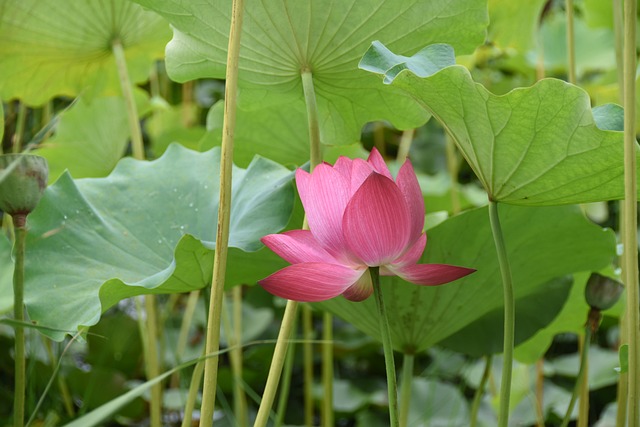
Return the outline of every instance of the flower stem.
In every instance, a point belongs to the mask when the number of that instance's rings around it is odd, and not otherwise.
[[[399,423],[401,427],[406,427],[408,426],[411,395],[412,390],[411,389],[413,376],[414,362],[415,358],[413,354],[404,353],[403,358],[402,376],[400,396],[400,404]]]
[[[312,323],[313,319],[311,307],[307,304],[302,305],[302,316],[303,336],[304,340],[303,347],[303,359],[304,413],[304,425],[309,426],[313,424],[314,409],[313,390],[313,345],[311,341],[314,335]]]
[[[255,421],[254,427],[261,427],[266,425],[278,385],[284,362],[296,315],[298,302],[289,300],[286,306],[276,344],[265,388]],[[301,77],[307,112],[307,116],[310,146],[310,171],[322,161],[322,153],[321,149],[317,106],[311,71],[305,68],[301,70]],[[305,217],[303,229],[309,229]]]
[[[370,267],[370,272],[372,280],[378,313],[380,331],[382,340],[385,359],[385,363],[387,380],[388,391],[389,409],[390,427],[399,427],[396,377],[394,357],[390,331],[388,320],[385,309],[383,296],[381,290],[378,267]]]
[[[227,59],[224,111],[223,131],[221,148],[220,187],[218,219],[211,294],[209,305],[205,351],[206,355],[215,354],[216,356],[206,359],[201,412],[200,427],[211,427],[213,423],[213,416],[215,405],[219,356],[216,354],[219,350],[221,313],[228,248],[230,216],[231,201],[234,133],[235,129],[238,82],[238,68],[244,0],[233,0]]]
[[[507,427],[509,418],[509,410],[513,357],[514,340],[515,318],[515,305],[513,289],[512,277],[503,234],[499,218],[497,201],[489,200],[489,211],[490,221],[500,267],[503,284],[504,308],[504,331],[503,354],[503,367],[501,380],[500,399],[500,405],[498,421],[499,427]]]
[[[21,427],[24,425],[25,403],[26,366],[25,357],[25,339],[24,330],[20,323],[24,322],[24,266],[26,235],[26,228],[23,220],[25,216],[21,215],[22,219],[18,220],[16,215],[13,220],[15,228],[15,246],[14,250],[15,264],[13,280],[14,302],[14,317],[18,324],[15,325],[15,353],[14,357],[15,367],[14,416],[14,427]]]
[[[139,118],[131,84],[127,68],[125,55],[123,47],[119,39],[114,39],[112,43],[112,50],[117,68],[121,89],[124,98],[128,116],[128,120],[132,145],[132,153],[134,158],[140,160],[144,159],[144,148]]]
[[[560,427],[567,427],[571,419],[571,415],[581,390],[585,374],[588,361],[589,345],[591,338],[591,330],[588,326],[585,327],[584,342],[581,348],[580,367],[570,402]]]
[[[323,312],[323,332],[322,355],[322,376],[323,390],[322,425],[326,427],[334,427],[333,396],[333,316],[327,312]]]
[[[161,369],[158,354],[159,350],[158,341],[158,328],[157,307],[155,295],[146,295],[144,298],[146,318],[145,322],[146,326],[146,330],[144,331],[148,338],[147,342],[148,346],[145,356],[145,366],[148,379],[153,379],[161,374]],[[162,425],[162,383],[158,382],[151,387],[150,413],[151,427],[159,427]]]
[[[635,103],[636,45],[636,24],[637,4],[635,0],[624,0],[624,98],[623,102],[624,112],[624,169],[625,185],[623,241],[624,249],[622,262],[625,287],[627,291],[628,338],[629,350],[628,393],[628,422],[630,426],[637,426],[639,422],[639,411],[638,407],[640,379],[640,318],[638,310],[639,301],[638,278],[638,261],[637,212],[636,132],[635,125],[636,110]]]
[[[264,427],[267,422],[278,386],[288,347],[288,343],[294,326],[297,308],[299,303],[292,300],[288,300],[283,317],[283,321],[281,325],[270,367],[267,380],[254,425],[254,427]]]
[[[488,381],[491,375],[491,370],[493,358],[492,354],[485,356],[485,368],[480,382],[476,390],[471,408],[470,415],[470,427],[476,427],[477,423],[477,418],[480,405],[485,388]]]
[[[566,18],[566,40],[567,44],[568,66],[568,82],[572,84],[576,84],[576,72],[575,49],[574,24],[574,15],[573,0],[565,0]]]
[[[290,390],[292,374],[292,370],[295,354],[296,346],[293,345],[286,355],[284,369],[284,374],[282,380],[282,384],[278,399],[277,412],[276,419],[274,423],[274,427],[282,427],[284,422]]]

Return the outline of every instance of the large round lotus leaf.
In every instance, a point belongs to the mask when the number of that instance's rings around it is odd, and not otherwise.
[[[220,150],[216,148],[205,153],[196,153],[176,144],[171,146],[160,159],[151,162],[137,161],[129,158],[122,160],[109,177],[74,180],[67,173],[47,190],[37,210],[30,216],[27,248],[25,301],[31,319],[39,324],[63,331],[73,332],[79,328],[97,323],[102,312],[124,298],[141,294],[186,292],[206,286],[211,280],[218,208]],[[287,224],[293,205],[292,172],[274,162],[258,157],[245,169],[234,168],[227,284],[252,283],[272,272],[272,267],[261,254],[255,263],[245,251],[256,251],[262,247],[259,239],[266,234],[278,232]],[[50,332],[53,339],[62,339],[65,332]]]
[[[610,131],[620,117],[620,108],[603,108],[594,115],[591,109],[589,96],[584,90],[556,79],[545,79],[530,87],[516,89],[502,96],[494,95],[481,85],[473,81],[467,69],[450,63],[444,68],[432,59],[442,57],[442,50],[452,49],[444,45],[424,49],[412,57],[406,57],[393,53],[377,41],[364,56],[360,66],[366,70],[383,75],[385,83],[402,89],[441,123],[454,140],[492,200],[513,204],[532,205],[548,205],[569,204],[618,199],[623,198],[623,136],[621,132]]]
[[[469,211],[449,219],[429,231],[427,247],[421,262],[454,264],[478,269],[475,273],[452,283],[434,287],[424,287],[408,283],[396,277],[382,277],[382,288],[390,324],[393,344],[397,350],[410,353],[420,351],[437,343],[483,318],[486,328],[483,332],[488,338],[501,328],[503,319],[489,316],[503,306],[502,282],[487,211],[485,207]],[[501,205],[499,210],[512,272],[516,301],[543,294],[548,288],[552,297],[558,296],[557,286],[548,284],[551,279],[576,272],[601,268],[609,264],[615,253],[615,235],[589,222],[576,206],[535,208]],[[357,303],[338,297],[317,305],[338,315],[373,337],[378,337],[378,316],[374,298]],[[527,310],[550,311],[539,315],[549,321],[562,306],[516,304],[516,311],[524,311],[524,319],[533,315]],[[535,329],[528,326],[516,334],[522,340],[535,333]]]
[[[62,4],[57,0],[0,0],[0,99],[18,98],[30,105],[39,105],[58,95],[76,96],[81,93],[121,94],[116,66],[112,52],[112,43],[118,39],[124,48],[129,76],[134,83],[147,80],[155,60],[164,56],[164,47],[170,36],[169,24],[161,17],[125,0],[76,0]]]
[[[312,73],[319,111],[322,142],[329,144],[349,144],[358,141],[362,126],[369,121],[386,119],[401,128],[416,127],[424,123],[428,115],[414,105],[402,91],[378,85],[375,78],[356,69],[359,59],[373,39],[383,40],[401,52],[411,52],[427,43],[451,43],[460,53],[470,53],[484,41],[488,19],[485,0],[451,0],[445,1],[401,0],[393,2],[382,0],[317,0],[311,1],[289,0],[260,1],[248,0],[245,4],[239,66],[241,101],[252,108],[276,105],[287,111],[298,110],[303,96],[301,72],[307,70]],[[225,73],[231,10],[231,2],[224,0],[209,0],[197,2],[187,2],[180,0],[134,0],[140,4],[156,11],[166,18],[174,27],[174,37],[167,47],[167,73],[175,80],[184,81],[207,77],[224,78]]]

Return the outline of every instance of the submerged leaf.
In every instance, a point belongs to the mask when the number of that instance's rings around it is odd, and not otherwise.
[[[82,326],[93,325],[98,321],[102,312],[124,298],[141,294],[183,292],[201,288],[210,283],[211,278],[218,206],[220,150],[216,148],[206,153],[194,152],[173,144],[159,160],[144,162],[128,159],[121,161],[112,174],[105,178],[73,180],[67,173],[47,190],[39,208],[30,216],[25,299],[31,319],[43,325],[71,332]],[[235,168],[231,211],[229,264],[248,263],[247,267],[227,278],[227,285],[254,282],[265,273],[255,266],[245,251],[255,251],[263,246],[258,240],[266,234],[277,232],[286,225],[293,206],[292,174],[286,168],[262,158],[256,158],[246,170]],[[53,339],[62,339],[63,333],[51,333]]]

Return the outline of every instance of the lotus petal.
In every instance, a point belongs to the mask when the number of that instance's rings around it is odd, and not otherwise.
[[[258,282],[266,291],[280,297],[302,302],[314,302],[326,300],[337,296],[341,294],[358,280],[365,270],[356,270],[340,265],[315,262],[317,263],[306,263],[294,264],[283,269]]]

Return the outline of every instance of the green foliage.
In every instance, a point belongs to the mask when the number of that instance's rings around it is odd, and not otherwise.
[[[168,293],[183,292],[201,288],[210,283],[212,267],[219,185],[219,149],[199,154],[173,144],[162,158],[150,163],[124,159],[109,177],[74,181],[66,174],[47,190],[39,208],[30,216],[29,255],[27,264],[26,303],[31,319],[40,324],[73,333],[77,328],[95,324],[105,310],[124,298],[147,293]],[[247,170],[236,169],[229,245],[231,249],[228,263],[241,271],[227,285],[256,281],[266,273],[259,262],[246,269],[243,264],[250,262],[241,252],[258,250],[262,246],[258,239],[270,232],[276,232],[285,226],[291,213],[293,192],[291,184],[292,174],[281,166],[257,157]],[[65,334],[51,332],[50,337],[60,340]]]
[[[123,99],[118,97],[104,97],[94,99],[90,103],[82,99],[62,114],[55,135],[49,139],[37,150],[37,154],[47,159],[49,166],[49,183],[54,182],[66,169],[74,178],[97,177],[107,176],[122,157],[126,148],[129,137],[129,132],[125,107]]]
[[[304,115],[295,115],[302,98],[301,71],[312,71],[320,117],[321,140],[327,144],[351,144],[358,140],[360,130],[367,121],[387,119],[400,129],[419,126],[426,121],[426,114],[413,106],[407,96],[392,88],[380,87],[375,79],[357,70],[357,63],[374,36],[391,44],[395,50],[408,53],[425,44],[444,42],[453,45],[459,53],[469,53],[483,41],[488,22],[485,1],[453,0],[445,4],[412,0],[400,0],[397,6],[390,8],[385,0],[355,0],[332,2],[327,0],[304,3],[289,0],[282,2],[247,1],[239,63],[240,72],[241,104],[248,109],[277,105],[290,113],[291,121],[304,120]],[[224,78],[231,3],[221,0],[209,0],[205,3],[187,3],[177,0],[135,0],[140,4],[158,12],[174,26],[174,37],[167,47],[167,71],[172,78],[181,82],[206,77]]]
[[[111,50],[112,43],[118,39],[124,47],[130,79],[135,83],[145,81],[148,77],[153,61],[162,56],[169,34],[169,26],[163,19],[126,0],[103,0],[74,2],[73,7],[62,7],[57,0],[28,0],[24,1],[0,0],[0,10],[0,98],[7,100],[17,97],[29,105],[41,105],[54,96],[76,96],[81,93],[114,95],[121,93],[116,67]]]
[[[409,71],[398,74],[398,67],[389,67],[396,55],[379,43],[374,43],[363,59],[360,67],[383,75],[386,81],[404,90],[439,121],[452,137],[492,200],[507,203],[527,205],[555,205],[619,199],[623,198],[622,133],[600,130],[592,116],[588,95],[581,89],[556,79],[546,79],[529,88],[516,89],[503,96],[496,96],[473,81],[467,69],[460,66],[449,66],[430,76],[426,69],[424,79]]]

